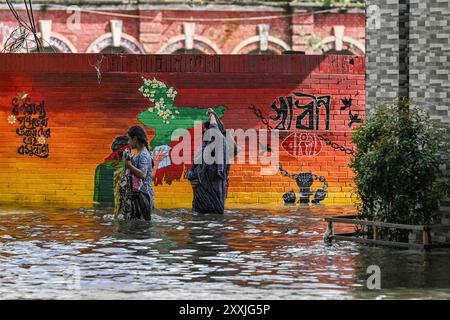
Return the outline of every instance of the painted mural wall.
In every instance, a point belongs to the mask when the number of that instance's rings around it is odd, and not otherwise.
[[[274,56],[197,56],[62,54],[1,54],[0,59],[0,140],[2,147],[0,162],[0,202],[41,203],[69,203],[86,206],[113,203],[113,175],[123,164],[121,156],[127,142],[124,136],[129,125],[139,124],[145,127],[149,136],[152,151],[165,150],[169,155],[160,163],[154,182],[156,207],[191,207],[192,189],[184,175],[190,164],[173,162],[173,152],[188,134],[192,134],[207,119],[206,108],[213,108],[228,129],[262,129],[277,133],[277,150],[271,149],[275,144],[258,140],[260,154],[279,152],[276,168],[271,174],[264,173],[264,165],[257,162],[236,163],[231,166],[227,203],[229,207],[251,204],[309,203],[314,204],[352,203],[352,172],[347,166],[354,149],[350,140],[352,129],[362,124],[365,107],[364,58],[347,56],[302,56],[296,55]],[[184,134],[173,134],[175,129],[186,129]],[[239,150],[248,157],[246,148]],[[196,149],[194,140],[191,157]]]

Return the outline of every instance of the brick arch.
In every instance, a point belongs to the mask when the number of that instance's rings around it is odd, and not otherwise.
[[[255,43],[257,44],[260,40],[260,36],[253,36],[246,39],[241,42],[232,50],[231,54],[247,53],[255,49]],[[284,50],[291,50],[290,46],[287,43],[280,39],[272,36],[268,36],[268,50],[271,50],[281,54]],[[251,47],[252,49],[247,48]]]
[[[221,50],[210,40],[208,38],[196,35],[193,35],[194,44],[193,48],[197,49],[207,54],[222,54]],[[184,48],[184,42],[186,39],[186,35],[179,35],[171,38],[158,50],[157,54],[169,54],[175,52],[176,50]]]
[[[69,39],[58,33],[52,32],[51,36],[50,37],[50,45],[54,47],[60,51],[60,52],[67,53],[77,53],[77,49],[76,48]]]
[[[63,53],[77,53],[77,49],[76,48],[70,40],[64,36],[58,33],[54,32],[52,32],[50,36],[50,39],[48,44],[46,44],[56,49],[60,52]],[[35,40],[33,35],[29,34],[26,41],[30,41],[34,42]],[[39,31],[37,34],[38,38],[42,40],[41,34]],[[0,44],[0,50],[4,49]],[[22,50],[19,52],[23,52]]]
[[[361,42],[353,38],[346,36],[345,35],[342,39],[343,43],[347,44],[347,48],[344,48],[356,54],[363,55],[365,54],[365,45]],[[330,36],[325,38],[313,47],[313,51],[317,51],[318,49],[322,47],[326,47],[327,49],[325,51],[335,48],[336,37],[334,36]],[[349,47],[349,44],[354,46],[357,50],[353,49]]]
[[[85,53],[98,53],[107,47],[112,45],[113,41],[112,37],[112,33],[105,33],[92,42],[87,49]],[[137,39],[128,34],[122,33],[121,36],[121,43],[120,41],[121,46],[125,48],[130,52],[136,54],[142,54],[146,52],[143,47]]]

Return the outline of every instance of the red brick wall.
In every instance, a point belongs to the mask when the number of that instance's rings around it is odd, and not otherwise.
[[[102,36],[111,32],[110,19],[118,19],[123,21],[123,33],[129,35],[142,45],[146,53],[158,53],[173,37],[183,35],[183,22],[195,22],[195,36],[200,36],[214,44],[222,53],[229,54],[244,40],[259,35],[258,24],[266,24],[270,26],[269,35],[284,42],[293,50],[301,50],[311,53],[321,53],[320,49],[314,51],[311,47],[310,41],[313,36],[323,39],[334,35],[333,26],[342,25],[346,27],[345,35],[364,45],[365,41],[365,16],[364,12],[314,14],[309,12],[296,12],[292,14],[281,9],[275,10],[250,10],[246,7],[236,7],[234,11],[228,10],[171,10],[169,5],[165,10],[123,10],[115,9],[106,11],[125,16],[119,16],[81,12],[81,28],[77,30],[70,30],[67,26],[67,20],[73,14],[62,10],[53,9],[43,12],[35,9],[35,20],[52,20],[52,32],[64,37],[75,47],[78,53],[85,53],[89,46]],[[8,33],[18,25],[9,10],[0,10],[0,47],[4,39],[3,32]],[[250,44],[241,53],[245,53],[259,48],[259,41]],[[284,49],[269,41],[269,49],[281,54]],[[274,17],[278,18],[262,19],[253,19],[257,17]],[[362,53],[358,50],[353,50],[357,55]],[[212,21],[205,21],[200,19],[212,19]],[[226,19],[241,19],[236,21]]]
[[[0,140],[3,155],[0,159],[0,196],[1,202],[67,202],[92,204],[96,190],[96,170],[111,154],[110,145],[116,136],[124,134],[129,126],[143,123],[137,118],[152,105],[138,90],[143,83],[141,77],[155,78],[178,91],[174,103],[179,108],[198,108],[203,116],[207,107],[225,106],[222,119],[227,128],[266,128],[261,119],[276,115],[271,108],[272,103],[300,92],[316,96],[331,95],[329,129],[325,128],[325,110],[321,107],[319,130],[297,130],[294,125],[288,130],[278,130],[281,136],[279,164],[291,174],[309,172],[323,177],[327,184],[327,195],[323,203],[351,203],[352,172],[346,167],[351,156],[337,147],[353,148],[350,141],[351,130],[361,124],[355,123],[350,127],[349,111],[360,118],[364,118],[365,103],[364,76],[364,57],[286,55],[282,56],[234,56],[105,55],[100,66],[101,79],[93,66],[102,59],[101,55],[70,54],[0,54]],[[292,189],[298,193],[299,188],[293,179],[282,175],[278,172],[274,175],[261,175],[261,164],[234,164],[231,168],[228,206],[261,203],[282,203],[282,195]],[[16,131],[20,127],[19,118],[24,112],[17,114],[15,123],[8,122],[14,114],[12,100],[16,97],[24,97],[25,92],[31,103],[45,102],[45,111],[51,133],[45,142],[49,149],[47,158],[19,154],[18,149],[24,143]],[[162,207],[190,206],[192,191],[184,176],[185,167],[172,165],[159,169],[155,185],[156,205]],[[312,138],[325,137],[331,144],[327,145],[323,140],[317,154],[289,154],[290,147],[281,147],[282,140],[294,132]],[[154,137],[161,124],[144,123],[149,136]],[[315,180],[311,188],[312,193],[324,187],[324,181]],[[294,107],[293,123],[303,110]],[[351,107],[345,108],[342,99],[351,99]],[[279,121],[269,120],[268,125],[275,128]],[[260,116],[256,116],[252,106],[261,111]],[[171,134],[163,130],[157,134]],[[308,125],[307,116],[302,123]],[[178,141],[171,141],[172,148]],[[177,117],[173,124],[177,125]]]

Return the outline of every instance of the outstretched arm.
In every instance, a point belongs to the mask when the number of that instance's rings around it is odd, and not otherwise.
[[[210,124],[217,124],[217,119],[216,121],[217,116],[213,109],[212,108],[208,108],[207,113],[207,114],[209,117]]]

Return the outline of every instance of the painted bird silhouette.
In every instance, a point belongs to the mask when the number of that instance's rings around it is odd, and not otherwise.
[[[341,106],[340,110],[345,110],[351,107],[352,103],[352,98],[346,99],[348,98],[343,98],[345,99],[341,99],[341,100],[344,105],[345,106]]]
[[[362,121],[362,119],[358,117],[360,116],[357,114],[353,115],[351,111],[349,111],[349,117],[351,121],[350,120],[349,126],[350,128],[353,124],[354,123],[361,123]]]

